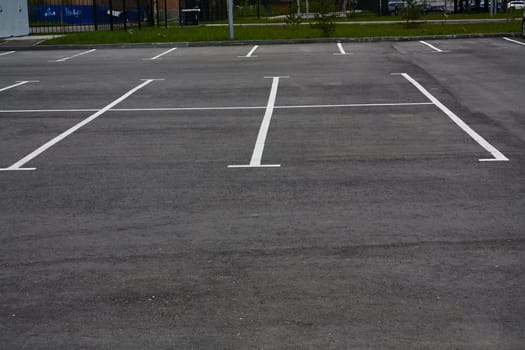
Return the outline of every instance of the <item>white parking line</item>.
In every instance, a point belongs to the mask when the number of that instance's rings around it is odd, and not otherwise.
[[[272,78],[272,85],[271,90],[268,101],[265,114],[259,130],[258,136],[256,141],[253,153],[249,165],[229,165],[228,168],[265,167],[280,167],[280,164],[270,164],[262,165],[261,163],[266,139],[274,107],[280,78],[288,78],[287,76],[285,77],[264,77],[267,78]]]
[[[96,49],[92,49],[90,50],[76,54],[72,56],[66,57],[59,59],[55,60],[51,60],[48,62],[63,62],[73,58],[88,54],[93,52],[97,50]]]
[[[345,55],[350,54],[346,52],[343,47],[342,43],[338,42],[337,44],[338,50],[339,48],[339,53],[334,53],[334,55]]]
[[[158,55],[151,58],[147,58],[143,60],[156,60],[163,56],[168,54],[176,50],[176,48],[172,48]]]
[[[435,51],[438,52],[446,52],[436,47],[425,41],[419,41],[420,43],[425,45],[429,47]]]
[[[15,53],[17,51],[9,51],[1,53],[0,52],[0,56],[4,56]]]
[[[15,87],[23,85],[29,83],[35,83],[40,82],[35,80],[33,81],[17,81],[16,84],[11,85],[3,88],[0,88],[0,92],[2,92]]]
[[[455,123],[482,147],[487,151],[492,154],[494,158],[484,159],[479,159],[479,161],[508,161],[509,159],[493,146],[489,143],[480,135],[469,126],[460,118],[450,110],[431,94],[420,84],[414,79],[406,73],[393,73],[396,75],[401,75],[407,80],[415,87],[435,105],[442,111]]]
[[[61,141],[106,112],[129,97],[136,92],[156,80],[163,80],[161,79],[143,79],[143,82],[120,97],[96,112],[89,117],[57,136],[23,158],[7,168],[0,169],[0,171],[36,170],[36,168],[22,168],[25,164],[41,154],[54,145]]]
[[[504,40],[514,43],[525,46],[525,43],[523,42],[522,42],[508,38],[509,37],[503,37]]]
[[[82,112],[94,112],[98,110],[99,109],[27,109],[23,110],[17,109],[13,109],[9,110],[0,110],[0,113],[53,113],[63,113]]]
[[[245,110],[266,109],[266,106],[218,106],[216,107],[183,107],[137,108],[114,108],[107,111],[110,112],[152,112],[175,111],[209,111],[232,110]],[[292,105],[274,106],[274,109],[309,109],[338,108],[381,107],[404,107],[411,106],[434,105],[432,102],[410,102],[406,103],[363,103],[345,104],[323,105]],[[0,110],[0,114],[33,113],[63,113],[86,112],[96,112],[98,109],[26,109],[9,109],[7,110]]]
[[[319,108],[340,108],[363,107],[400,107],[411,106],[430,105],[434,104],[430,102],[414,102],[412,103],[367,103],[345,104],[323,105],[312,105],[280,106],[276,106],[275,109],[286,109]]]
[[[258,49],[259,46],[257,45],[255,45],[249,52],[246,56],[237,56],[240,58],[245,58],[258,57],[256,56],[252,56],[254,52]]]

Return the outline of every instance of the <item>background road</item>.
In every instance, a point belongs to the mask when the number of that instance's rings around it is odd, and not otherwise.
[[[525,65],[525,46],[497,38],[491,39],[434,41],[429,43],[444,53],[418,42],[343,44],[344,56],[335,44],[260,46],[247,58],[252,46],[179,48],[153,60],[167,49],[101,49],[77,56],[81,51],[22,51],[0,56],[0,88],[27,82],[0,92],[0,168],[7,168],[76,124],[103,110],[100,116],[23,165],[36,171],[0,171],[0,348],[5,349],[203,349],[207,348],[264,349],[520,349],[525,342],[525,274]],[[407,73],[510,160],[479,162],[492,157],[405,78],[391,73]],[[262,120],[270,113],[271,117],[261,165],[281,164],[277,167],[228,168],[249,164]],[[141,79],[156,79],[108,109],[102,109],[142,83]],[[268,108],[273,77],[279,77],[274,109]]]

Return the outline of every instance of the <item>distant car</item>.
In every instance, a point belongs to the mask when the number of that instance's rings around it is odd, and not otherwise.
[[[403,0],[392,0],[388,2],[388,12],[398,14],[400,10],[405,8],[407,6],[407,2]]]
[[[525,1],[511,1],[507,4],[507,8],[510,9],[517,9],[521,10],[525,9]]]

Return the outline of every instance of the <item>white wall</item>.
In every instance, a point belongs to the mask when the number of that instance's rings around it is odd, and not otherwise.
[[[29,34],[29,21],[27,0],[0,0],[0,37],[20,36]]]

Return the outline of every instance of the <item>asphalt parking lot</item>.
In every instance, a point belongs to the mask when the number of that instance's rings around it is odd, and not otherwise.
[[[1,349],[521,349],[525,343],[525,100],[525,45],[522,39],[482,39],[363,43],[113,49],[0,52],[0,329]]]

